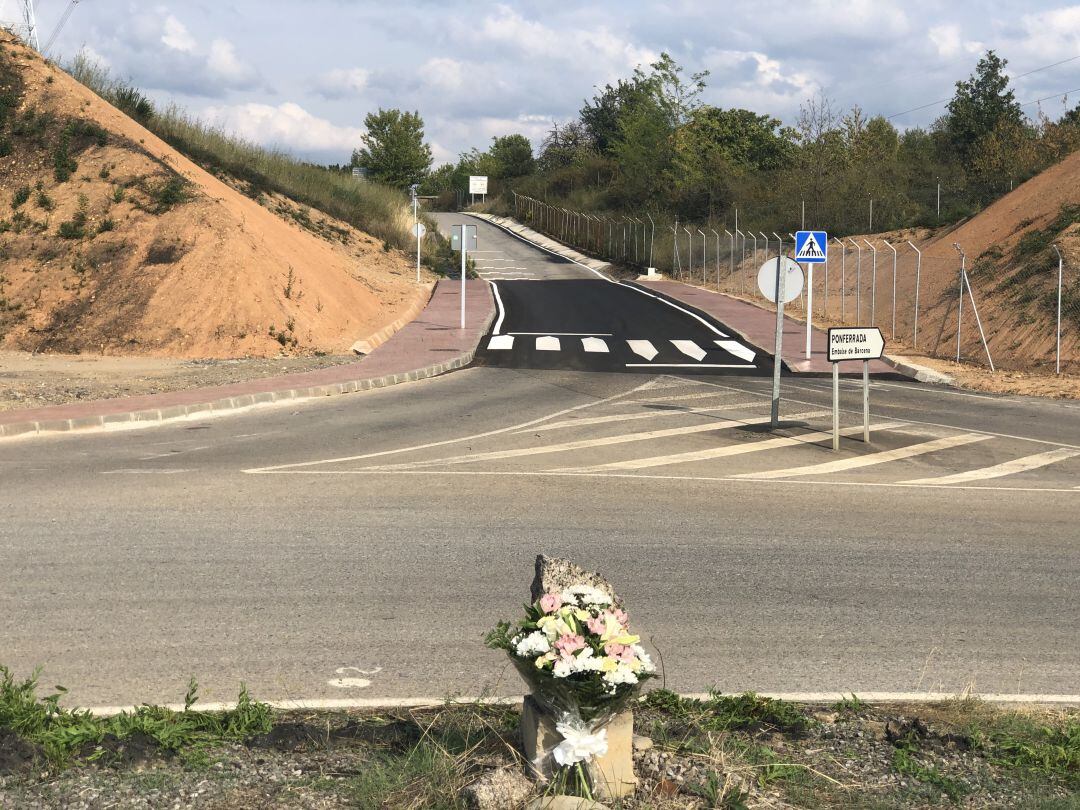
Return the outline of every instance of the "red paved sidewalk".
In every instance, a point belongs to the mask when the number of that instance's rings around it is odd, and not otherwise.
[[[771,356],[775,349],[776,316],[773,312],[727,295],[669,280],[655,281],[638,281],[640,285],[687,304],[713,317],[734,329],[749,343]],[[783,362],[794,373],[832,373],[832,364],[827,361],[827,333],[812,327],[811,358],[806,360],[806,322],[798,322],[785,316],[783,334]],[[882,361],[870,361],[870,373],[896,375],[899,370]],[[843,361],[839,364],[841,374],[862,373],[862,361]]]
[[[481,280],[469,280],[467,290],[466,330],[460,330],[460,281],[440,280],[423,313],[359,362],[311,371],[220,386],[133,397],[93,401],[0,413],[0,437],[57,431],[68,431],[134,423],[157,423],[203,413],[217,413],[272,402],[347,393],[435,376],[471,364],[476,348],[496,313],[489,285]]]

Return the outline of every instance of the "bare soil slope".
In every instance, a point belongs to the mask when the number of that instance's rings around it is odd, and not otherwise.
[[[928,304],[926,318],[938,342],[955,342],[958,255],[952,244],[960,244],[967,256],[967,266],[992,354],[1005,366],[1025,368],[1025,360],[1048,362],[1054,354],[1057,299],[1057,257],[1050,247],[1056,241],[1065,257],[1066,267],[1062,307],[1062,358],[1074,368],[1080,361],[1080,151],[1020,186],[969,221],[929,242],[923,250],[934,272],[923,276]],[[975,357],[982,352],[974,319],[967,316],[962,334],[964,353]]]
[[[6,34],[0,32],[0,348],[34,351],[198,357],[272,356],[281,353],[340,353],[401,317],[428,289],[417,287],[410,260],[361,232],[281,200],[266,200],[266,208],[195,165],[131,119]]]

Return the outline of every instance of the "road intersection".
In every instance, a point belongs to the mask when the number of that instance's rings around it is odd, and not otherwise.
[[[520,606],[537,552],[568,556],[618,581],[650,646],[664,656],[665,684],[681,691],[857,692],[962,691],[1064,694],[1079,692],[1080,470],[1080,408],[1071,403],[983,395],[890,380],[872,381],[872,443],[861,442],[861,410],[843,410],[841,451],[830,450],[831,381],[785,375],[781,429],[767,430],[770,380],[760,375],[663,368],[639,371],[535,367],[528,352],[517,366],[490,363],[417,383],[135,431],[13,440],[0,444],[0,475],[8,511],[0,532],[4,573],[0,604],[3,662],[23,673],[43,664],[47,683],[63,683],[82,706],[175,700],[193,674],[210,700],[232,698],[241,680],[263,699],[391,699],[450,694],[521,693],[502,656],[481,647],[484,630]],[[522,243],[516,260],[536,272],[548,259]],[[640,339],[607,314],[600,330],[622,340]],[[857,382],[844,380],[845,401],[857,405]],[[669,333],[667,339],[705,341],[698,333]],[[475,649],[444,640],[475,637]]]

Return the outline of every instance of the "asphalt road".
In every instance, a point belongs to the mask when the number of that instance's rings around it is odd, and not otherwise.
[[[463,215],[435,214],[441,230],[448,233],[451,225],[467,221],[476,225],[478,249],[473,255],[478,275],[491,283],[499,310],[491,334],[480,344],[478,364],[514,368],[608,371],[652,374],[665,371],[687,374],[772,374],[772,361],[736,337],[729,327],[633,284],[610,280],[583,266],[534,247],[490,223]]]
[[[962,690],[1034,693],[1080,693],[1080,596],[1080,411],[1075,404],[975,395],[900,383],[874,383],[873,444],[858,442],[858,413],[844,412],[845,442],[838,455],[819,434],[828,426],[829,381],[784,380],[784,418],[793,424],[778,435],[760,429],[768,414],[767,379],[475,368],[415,384],[207,421],[129,432],[0,443],[0,484],[7,516],[0,529],[0,661],[22,674],[44,665],[43,683],[67,685],[72,703],[90,705],[179,700],[191,674],[203,684],[207,699],[229,699],[243,680],[262,698],[380,698],[522,690],[516,675],[480,639],[498,618],[517,616],[538,552],[567,555],[610,576],[630,604],[634,624],[663,656],[667,686],[681,690],[854,691]],[[858,408],[857,387],[845,382],[846,404]]]

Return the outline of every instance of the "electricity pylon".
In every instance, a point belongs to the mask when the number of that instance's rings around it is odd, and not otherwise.
[[[40,51],[40,43],[38,34],[33,0],[21,0],[21,3],[27,42],[32,45],[35,49]]]

